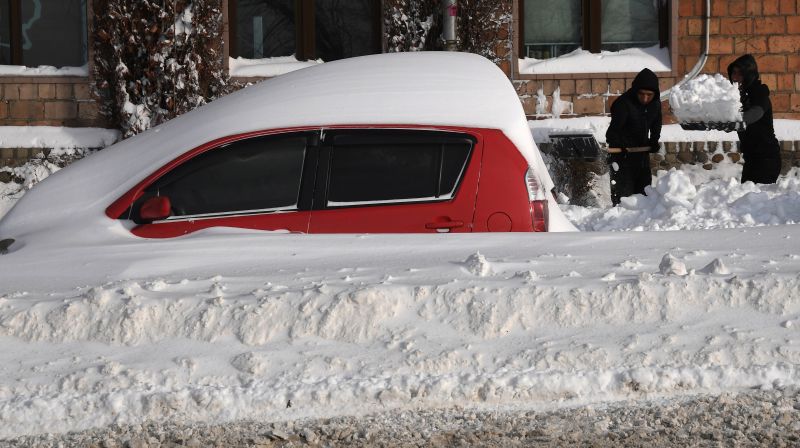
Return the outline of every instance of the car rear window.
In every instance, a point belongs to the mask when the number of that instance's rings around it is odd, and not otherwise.
[[[234,142],[199,155],[169,172],[145,190],[145,198],[159,195],[169,197],[172,205],[172,216],[177,217],[297,208],[307,139],[303,135],[258,137]]]
[[[444,137],[438,133],[419,135],[420,131],[405,135],[400,131],[388,134],[340,135],[335,138],[332,148],[327,205],[332,207],[354,205],[445,200],[453,197],[471,152],[473,141],[465,137]]]

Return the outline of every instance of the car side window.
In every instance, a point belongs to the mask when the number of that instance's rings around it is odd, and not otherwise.
[[[466,166],[474,141],[464,136],[449,136],[445,133],[417,131],[406,133],[395,131],[373,134],[337,135],[332,144],[328,186],[327,206],[332,207],[387,203],[447,200],[453,197]]]
[[[266,136],[237,141],[203,153],[173,169],[146,188],[142,200],[154,196],[167,196],[172,204],[172,218],[264,211],[297,209],[307,140],[305,135],[284,136]]]

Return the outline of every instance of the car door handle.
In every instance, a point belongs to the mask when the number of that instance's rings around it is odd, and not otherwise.
[[[425,224],[426,229],[438,229],[436,230],[445,229],[452,229],[465,226],[464,225],[463,221],[455,221],[447,219],[447,220],[438,221],[430,223]]]

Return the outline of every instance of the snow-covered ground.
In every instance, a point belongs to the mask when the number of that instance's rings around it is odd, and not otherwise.
[[[800,172],[793,170],[772,187],[738,183],[738,165],[722,165],[710,172],[698,169],[661,173],[646,197],[632,197],[616,208],[604,210],[565,206],[568,217],[586,232],[555,234],[369,235],[297,235],[230,230],[207,231],[168,241],[117,240],[76,247],[67,240],[32,245],[0,257],[0,438],[146,421],[219,422],[242,420],[276,421],[410,409],[466,408],[480,410],[552,409],[573,405],[800,386],[800,226]],[[800,133],[798,122],[788,122],[786,133]],[[586,125],[564,120],[548,126]]]

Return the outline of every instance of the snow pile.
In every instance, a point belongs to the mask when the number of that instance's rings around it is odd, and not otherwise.
[[[737,176],[713,179],[700,168],[686,166],[684,170],[660,171],[654,185],[645,189],[646,195],[636,195],[623,198],[619,206],[609,209],[586,208],[577,206],[563,206],[566,215],[579,229],[587,231],[657,230],[715,229],[800,223],[800,169],[796,168],[780,178],[776,184],[766,185],[749,183],[739,184]],[[725,166],[729,164],[721,164],[719,173],[731,173]]]
[[[122,243],[77,246],[67,241],[33,242],[0,258],[0,437],[75,430],[106,425],[159,421],[224,423],[233,420],[281,421],[362,413],[441,408],[538,409],[585,403],[800,385],[800,339],[786,323],[800,314],[800,251],[790,243],[799,235],[796,225],[779,227],[680,233],[681,247],[670,233],[418,235],[283,235],[236,231],[204,233],[169,241],[130,240]]]
[[[0,126],[0,147],[25,148],[52,148],[45,157],[44,152],[29,162],[17,167],[0,167],[0,175],[4,176],[8,182],[0,181],[0,220],[21,197],[36,184],[70,163],[85,156],[89,149],[103,148],[119,140],[120,133],[115,130],[96,128],[73,128],[42,126]]]
[[[718,73],[713,75],[702,74],[682,84],[677,85],[671,89],[669,99],[672,112],[680,122],[737,122],[742,120],[741,110],[740,95],[737,85],[732,84],[727,78]]]
[[[0,181],[0,220],[22,196],[35,185],[59,170],[69,163],[86,155],[88,151],[80,148],[70,148],[66,149],[53,149],[46,158],[41,152],[38,157],[18,167],[0,167],[0,173],[8,178],[8,182]]]

